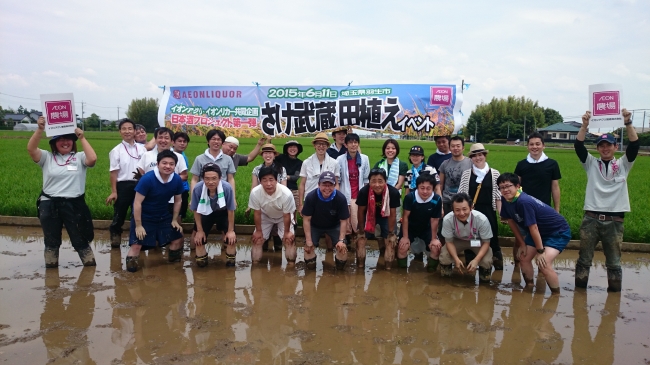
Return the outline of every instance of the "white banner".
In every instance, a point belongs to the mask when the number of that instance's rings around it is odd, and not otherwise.
[[[65,134],[73,134],[76,128],[76,118],[74,100],[72,93],[62,93],[58,94],[44,94],[40,95],[43,114],[46,121],[45,128],[46,136],[50,137]]]

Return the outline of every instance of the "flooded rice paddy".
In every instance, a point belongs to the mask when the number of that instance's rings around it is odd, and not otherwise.
[[[107,232],[97,232],[94,248],[98,267],[84,268],[68,241],[62,246],[59,269],[44,269],[42,233],[39,227],[0,227],[0,362],[18,364],[456,364],[547,364],[551,363],[620,364],[650,363],[650,254],[623,254],[623,293],[608,293],[603,252],[597,252],[588,290],[574,290],[573,268],[578,252],[566,250],[556,262],[562,289],[561,295],[552,297],[542,277],[533,289],[522,288],[523,279],[508,257],[504,271],[492,273],[492,283],[478,285],[478,278],[463,277],[456,272],[450,280],[427,272],[423,262],[411,261],[408,269],[385,271],[377,250],[369,249],[365,270],[348,265],[345,271],[336,271],[331,253],[320,252],[317,271],[306,271],[303,264],[288,264],[280,253],[265,253],[262,264],[251,265],[249,239],[241,236],[235,268],[226,268],[220,245],[209,246],[210,265],[199,269],[194,263],[194,253],[186,250],[182,263],[167,264],[165,249],[142,254],[141,268],[136,274],[124,271],[125,248],[111,251]]]

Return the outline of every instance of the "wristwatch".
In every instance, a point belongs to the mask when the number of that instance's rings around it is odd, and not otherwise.
[[[624,122],[625,127],[626,126],[633,124],[632,123],[632,121],[626,123]]]
[[[336,242],[341,242],[345,244],[347,244],[347,240],[345,239],[340,239]]]
[[[537,249],[537,253],[540,254],[544,253],[545,252],[545,248],[541,248],[543,249]]]

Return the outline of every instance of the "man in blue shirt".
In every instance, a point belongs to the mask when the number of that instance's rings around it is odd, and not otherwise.
[[[539,200],[521,191],[519,177],[512,173],[505,173],[500,175],[497,181],[502,197],[502,206],[500,214],[502,219],[506,219],[515,236],[516,242],[516,256],[520,260],[522,272],[527,286],[533,286],[534,270],[532,264],[533,257],[540,271],[544,274],[547,283],[553,294],[560,294],[559,278],[553,268],[553,261],[562,251],[566,246],[571,238],[571,232],[568,224],[564,218],[552,208]],[[528,233],[525,238],[521,236],[520,227]]]

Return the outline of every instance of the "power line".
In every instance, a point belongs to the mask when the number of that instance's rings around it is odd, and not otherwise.
[[[83,104],[100,108],[113,109],[116,107],[114,106],[102,106],[91,104],[87,102],[78,102],[78,101],[74,103],[77,104]],[[0,92],[0,95],[4,95],[12,97],[21,99],[30,100],[40,101],[40,99],[30,98],[13,95]],[[125,108],[123,107],[119,107],[123,109]]]

